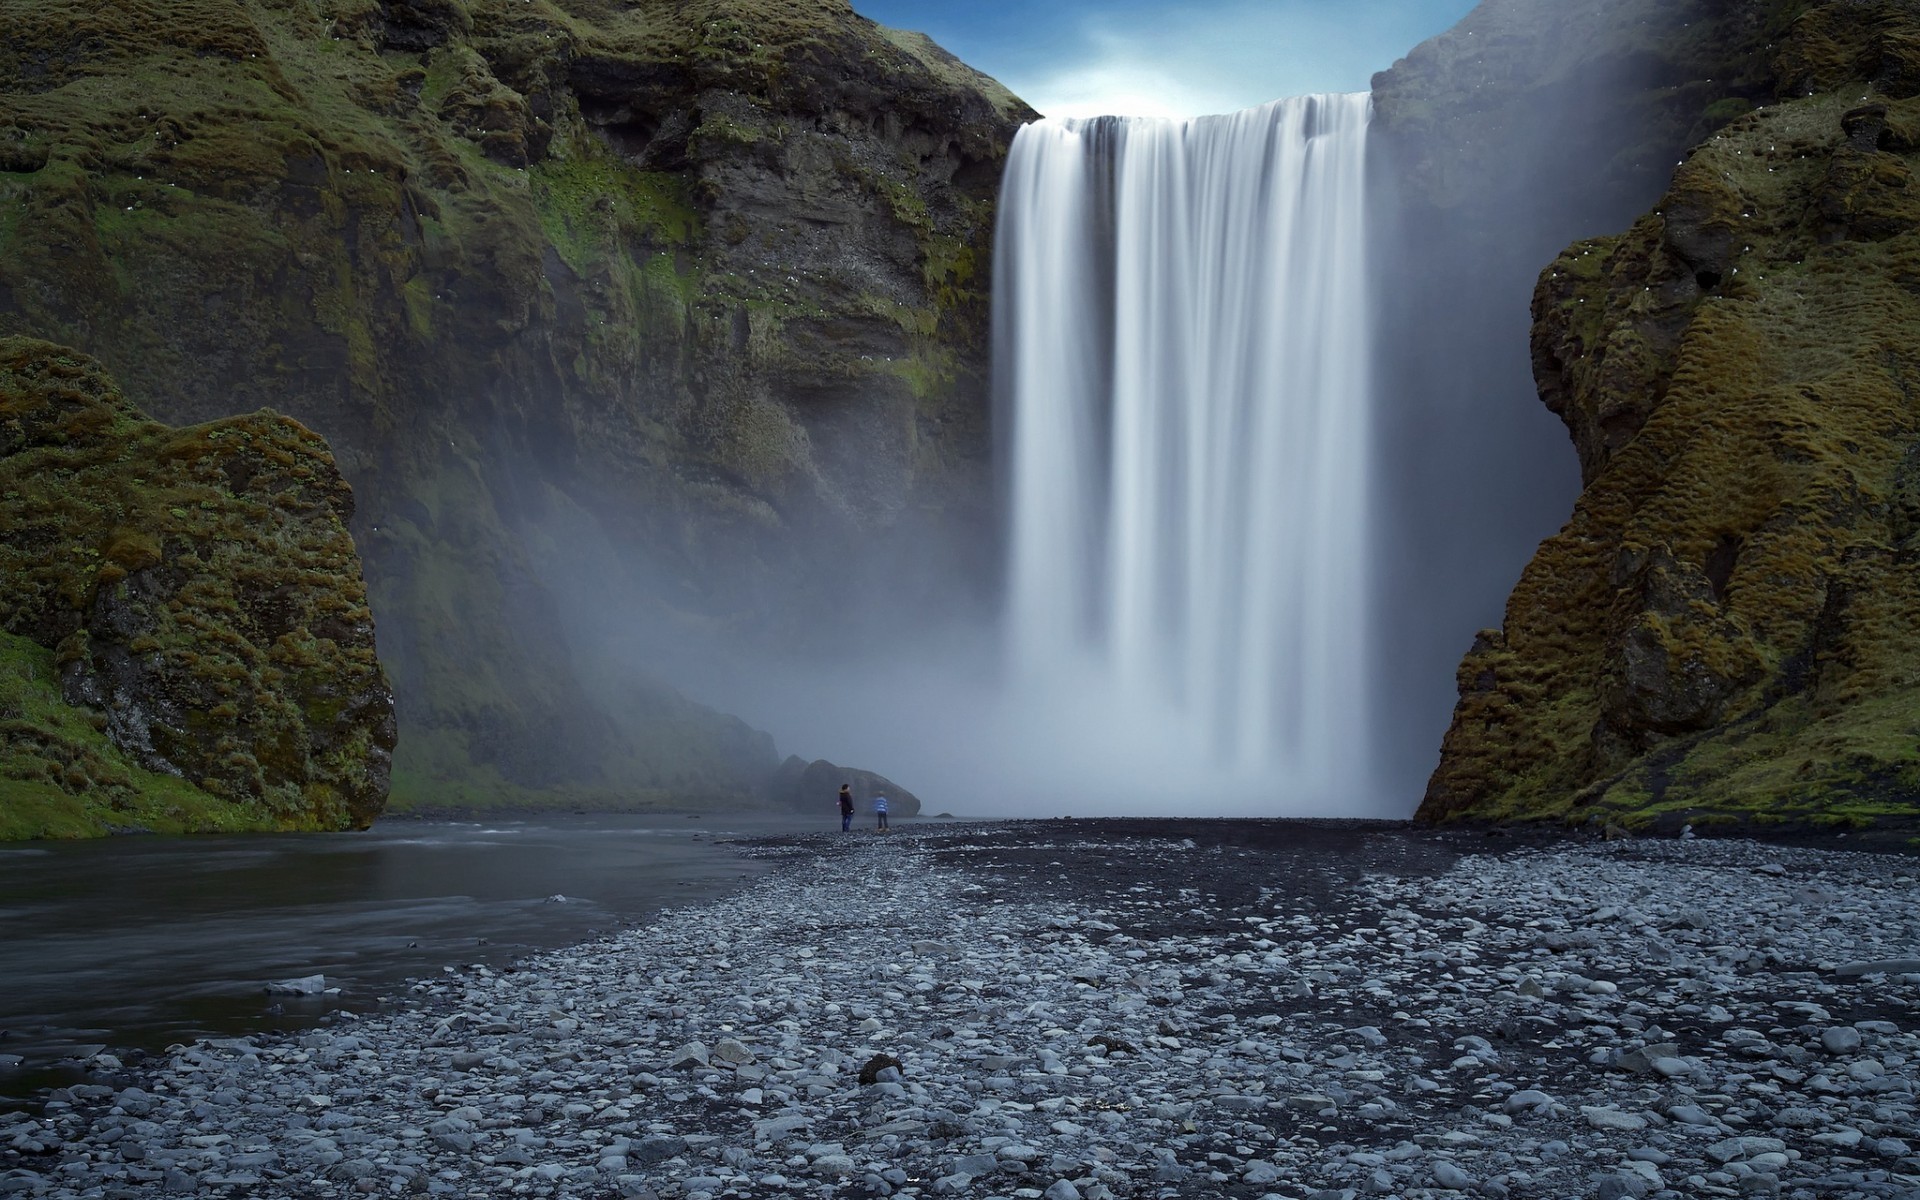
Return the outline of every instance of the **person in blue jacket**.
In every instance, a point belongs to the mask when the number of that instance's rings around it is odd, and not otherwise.
[[[882,793],[875,797],[874,803],[878,831],[885,831],[889,830],[888,819],[888,800]]]

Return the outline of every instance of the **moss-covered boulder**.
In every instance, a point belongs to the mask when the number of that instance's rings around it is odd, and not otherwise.
[[[0,1],[0,331],[60,340],[99,357],[140,405],[165,421],[203,421],[270,403],[326,436],[359,500],[358,534],[403,726],[395,800],[441,801],[449,789],[610,799],[687,779],[696,791],[744,798],[765,781],[720,768],[736,731],[716,716],[693,751],[639,759],[634,749],[667,744],[621,722],[622,699],[585,670],[609,638],[582,640],[578,593],[618,594],[628,625],[787,648],[805,631],[857,630],[844,581],[884,561],[892,599],[907,609],[950,600],[955,577],[991,591],[991,489],[987,483],[986,262],[997,170],[1024,106],[920,37],[882,29],[837,0],[610,4],[597,0],[168,0],[104,6],[84,0]]]
[[[1579,452],[1584,490],[1565,529],[1542,545],[1509,601],[1501,629],[1485,631],[1459,670],[1460,699],[1421,817],[1600,819],[1634,825],[1747,821],[1840,827],[1920,819],[1920,337],[1920,8],[1907,4],[1834,4],[1801,14],[1774,50],[1778,98],[1729,123],[1687,156],[1660,205],[1624,234],[1575,244],[1541,275],[1534,297],[1533,360],[1542,398],[1565,421]]]
[[[349,525],[354,501],[323,440],[300,424],[267,411],[179,429],[152,422],[129,403],[97,362],[63,347],[11,336],[0,340],[0,652],[0,836],[75,834],[130,827],[166,829],[337,829],[366,827],[385,805],[395,733],[392,693],[375,654],[373,622]]]

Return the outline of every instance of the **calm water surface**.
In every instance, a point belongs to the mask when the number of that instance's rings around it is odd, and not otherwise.
[[[718,843],[729,838],[818,828],[794,818],[596,815],[476,823],[396,821],[356,834],[118,838],[76,843],[16,843],[0,847],[0,1099],[18,1101],[40,1087],[76,1076],[72,1063],[102,1048],[155,1050],[199,1036],[307,1027],[335,1009],[368,1012],[414,977],[442,974],[447,966],[500,962],[620,927],[661,909],[728,891],[766,869]],[[268,995],[267,983],[322,973],[339,994],[309,998]]]

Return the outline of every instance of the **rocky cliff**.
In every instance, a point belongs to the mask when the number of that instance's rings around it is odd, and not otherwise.
[[[1920,398],[1920,6],[1896,2],[1808,5],[1764,48],[1768,93],[1686,155],[1659,204],[1623,234],[1577,242],[1540,276],[1533,300],[1532,362],[1542,398],[1574,437],[1583,489],[1568,525],[1542,545],[1509,600],[1502,628],[1483,632],[1458,671],[1459,701],[1421,817],[1610,819],[1641,825],[1750,819],[1840,827],[1915,816],[1920,795]]]
[[[0,332],[52,337],[98,356],[138,403],[166,420],[201,421],[270,403],[327,436],[360,501],[356,529],[406,732],[396,769],[396,798],[745,796],[776,764],[763,738],[676,695],[606,649],[638,627],[669,646],[699,639],[787,646],[814,630],[849,629],[868,572],[907,610],[951,596],[953,577],[990,587],[985,413],[985,243],[999,164],[1024,106],[920,37],[880,29],[838,0],[611,4],[598,0],[160,0],[139,6],[0,0]]]
[[[1417,794],[1431,771],[1452,700],[1452,670],[1474,630],[1497,619],[1507,592],[1539,542],[1557,529],[1578,493],[1578,468],[1560,424],[1537,400],[1523,328],[1536,275],[1569,241],[1622,229],[1656,201],[1685,150],[1772,93],[1768,48],[1802,5],[1734,0],[1618,0],[1572,6],[1556,0],[1486,0],[1450,31],[1423,44],[1374,79],[1372,255],[1384,314],[1377,368],[1383,397],[1377,562],[1392,606],[1382,626],[1383,745],[1407,747],[1401,761],[1384,763],[1399,794]]]
[[[375,655],[373,624],[348,523],[354,502],[321,438],[297,423],[266,411],[176,430],[144,418],[93,360],[60,347],[19,338],[0,341],[0,836],[73,835],[119,829],[342,829],[368,826],[386,801],[395,731],[392,694]]]

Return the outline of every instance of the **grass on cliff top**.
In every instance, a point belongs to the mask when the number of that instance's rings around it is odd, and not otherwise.
[[[111,832],[234,832],[261,828],[258,810],[220,800],[178,778],[142,769],[111,743],[90,711],[67,705],[60,693],[54,654],[22,637],[0,632],[0,840],[92,837]]]
[[[1027,104],[998,81],[969,66],[922,33],[895,29],[881,26],[878,31],[894,45],[909,54],[941,82],[956,89],[973,89],[981,92],[1005,119],[1017,121],[1030,120],[1036,115]]]

